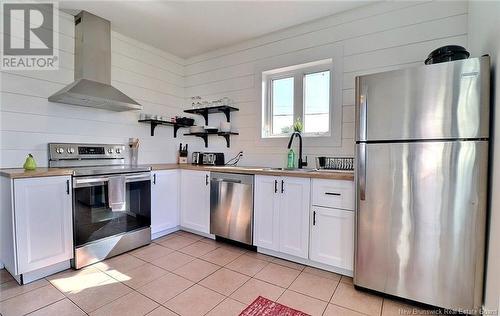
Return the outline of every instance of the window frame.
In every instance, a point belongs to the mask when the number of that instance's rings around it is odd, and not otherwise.
[[[326,59],[313,62],[305,63],[266,71],[262,73],[263,87],[263,93],[262,97],[263,103],[262,131],[261,138],[286,138],[290,136],[290,133],[273,134],[273,106],[272,99],[273,95],[272,82],[276,80],[293,77],[294,83],[293,123],[300,117],[305,128],[305,113],[304,86],[304,79],[306,75],[328,71],[330,72],[329,81],[329,104],[328,127],[328,132],[302,133],[302,137],[328,137],[332,136],[333,124],[332,116],[334,108],[334,82],[333,78],[335,74],[333,70],[333,63],[332,59]]]

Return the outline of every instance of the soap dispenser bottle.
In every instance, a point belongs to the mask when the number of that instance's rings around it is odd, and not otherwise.
[[[287,168],[292,169],[295,167],[295,163],[296,157],[295,153],[293,149],[291,149],[288,151],[287,164]]]

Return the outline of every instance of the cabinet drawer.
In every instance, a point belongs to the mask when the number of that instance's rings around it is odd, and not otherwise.
[[[354,182],[345,180],[335,180],[313,179],[312,186],[312,204],[318,206],[337,208],[348,210],[354,210],[355,201],[354,194]]]

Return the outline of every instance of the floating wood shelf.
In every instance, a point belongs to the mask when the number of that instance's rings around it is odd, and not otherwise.
[[[156,127],[156,126],[160,125],[169,126],[173,126],[174,130],[174,138],[178,137],[177,136],[177,132],[179,128],[185,128],[190,127],[189,125],[181,124],[175,122],[163,121],[151,119],[146,119],[142,120],[138,120],[138,122],[150,124],[151,128],[151,136],[154,136],[154,131]]]
[[[237,111],[239,111],[239,109],[231,106],[224,105],[222,106],[208,107],[204,108],[190,109],[183,111],[186,113],[202,115],[204,117],[205,121],[205,125],[208,125],[208,114],[220,113],[224,113],[228,122],[230,122],[230,112]]]
[[[229,148],[230,146],[230,136],[233,135],[239,135],[239,133],[233,132],[203,132],[199,133],[186,133],[183,135],[188,136],[194,136],[202,138],[204,141],[206,149],[208,146],[208,136],[211,135],[216,135],[225,138],[227,147]]]

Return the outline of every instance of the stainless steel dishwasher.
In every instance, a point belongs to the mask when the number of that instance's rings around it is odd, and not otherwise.
[[[250,175],[226,173],[217,173],[211,172],[210,200],[210,233],[218,236],[250,245],[253,243],[253,194],[254,176]]]

